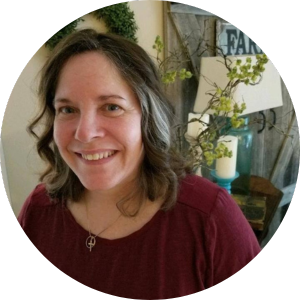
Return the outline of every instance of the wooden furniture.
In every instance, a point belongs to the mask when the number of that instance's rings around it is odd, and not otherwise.
[[[260,244],[266,236],[268,232],[269,226],[275,214],[278,207],[283,196],[283,192],[275,187],[270,181],[264,178],[257,176],[251,176],[250,185],[250,190],[251,196],[259,196],[266,197],[266,213],[264,223],[264,228],[262,231],[254,230],[255,233]]]

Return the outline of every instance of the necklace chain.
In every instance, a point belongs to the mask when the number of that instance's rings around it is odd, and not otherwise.
[[[85,201],[86,212],[88,224],[88,227],[89,235],[86,240],[86,246],[90,251],[91,252],[93,247],[96,245],[96,237],[103,233],[105,231],[117,222],[118,219],[120,218],[121,214],[119,214],[118,218],[111,224],[107,227],[99,232],[99,233],[94,235],[91,233],[89,217],[88,218],[88,213],[87,202]]]

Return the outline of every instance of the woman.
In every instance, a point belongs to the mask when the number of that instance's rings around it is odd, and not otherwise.
[[[139,46],[119,37],[98,33],[87,29],[73,34],[58,46],[42,70],[39,93],[41,102],[41,112],[29,127],[30,131],[38,139],[37,146],[38,153],[49,165],[41,177],[41,182],[27,199],[19,216],[19,222],[30,239],[47,259],[69,276],[94,289],[117,296],[139,299],[158,299],[179,297],[206,289],[226,279],[246,265],[260,251],[259,246],[251,229],[238,207],[225,191],[207,180],[189,174],[184,159],[173,150],[171,131],[174,119],[170,105],[162,93],[158,74],[150,58]],[[42,121],[44,125],[39,136],[33,131]]]

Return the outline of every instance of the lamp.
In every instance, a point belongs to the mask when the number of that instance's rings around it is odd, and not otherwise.
[[[282,99],[281,82],[280,76],[270,59],[265,66],[265,70],[259,83],[255,85],[246,85],[243,83],[239,83],[233,92],[232,97],[234,102],[240,104],[245,102],[246,108],[241,115],[245,120],[245,125],[236,129],[232,128],[225,134],[238,137],[238,148],[236,166],[236,170],[241,176],[235,180],[232,185],[236,192],[243,194],[249,194],[249,187],[251,167],[252,143],[252,133],[248,126],[249,119],[246,115],[252,113],[273,108],[278,107],[283,105]],[[229,82],[229,78],[227,76],[228,70],[225,65],[223,57],[201,57],[199,85],[194,107],[194,112],[200,113],[213,114],[214,110],[208,109],[212,96],[208,93],[214,94],[215,90],[214,83],[223,90]],[[232,61],[232,67],[237,60],[241,60],[243,65],[246,61],[247,57],[251,57],[253,65],[256,63],[256,56],[245,56],[226,57]],[[215,165],[221,168],[222,164],[220,162]],[[229,113],[228,116],[231,117],[233,113]],[[221,158],[221,160],[226,158]]]

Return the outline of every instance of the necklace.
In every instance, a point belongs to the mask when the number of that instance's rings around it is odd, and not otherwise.
[[[99,233],[95,235],[91,233],[90,226],[90,224],[88,214],[88,210],[86,200],[85,202],[86,211],[87,219],[88,223],[89,235],[86,240],[86,246],[90,251],[91,252],[93,247],[96,245],[96,237],[98,236],[109,228],[116,223],[119,218],[120,218],[121,214],[118,217],[114,222],[104,229],[99,232]]]

